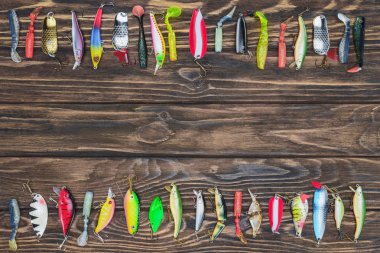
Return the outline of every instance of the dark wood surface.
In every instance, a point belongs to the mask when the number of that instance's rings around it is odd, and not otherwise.
[[[45,236],[37,242],[28,218],[30,196],[23,192],[21,185],[29,180],[33,190],[42,194],[48,199],[53,186],[67,185],[75,196],[77,213],[66,248],[66,252],[126,252],[135,251],[158,252],[327,252],[378,252],[380,245],[378,230],[380,215],[380,177],[379,112],[380,98],[378,14],[380,10],[379,1],[348,1],[344,0],[318,1],[174,1],[117,1],[117,11],[130,11],[135,4],[142,4],[149,11],[161,12],[173,4],[183,7],[183,15],[172,23],[177,36],[178,62],[166,61],[157,76],[153,76],[154,56],[149,55],[149,68],[143,71],[134,63],[136,58],[138,26],[135,18],[129,14],[130,56],[133,64],[122,68],[112,53],[111,38],[114,14],[111,7],[104,10],[102,34],[105,51],[98,71],[92,69],[89,51],[89,42],[92,24],[99,2],[87,0],[77,1],[47,1],[5,0],[0,2],[0,196],[0,252],[7,252],[10,229],[7,201],[13,196],[19,200],[22,218],[18,235],[19,252],[56,252],[62,237],[54,202],[49,203],[49,223]],[[329,213],[327,231],[320,247],[316,246],[312,225],[311,203],[303,238],[296,238],[288,205],[286,206],[279,236],[273,236],[270,231],[267,210],[268,199],[275,193],[290,195],[302,191],[312,195],[310,180],[318,180],[340,190],[346,207],[343,230],[352,239],[355,226],[350,200],[352,195],[347,186],[361,184],[366,195],[368,213],[364,229],[358,245],[347,239],[339,242],[334,226],[333,214]],[[345,66],[329,61],[330,69],[315,69],[315,60],[322,60],[312,52],[312,19],[321,13],[327,16],[332,46],[337,46],[343,32],[343,25],[336,17],[338,10],[346,14],[354,21],[354,16],[363,15],[367,20],[364,70],[359,74],[347,74]],[[248,9],[261,10],[268,16],[269,48],[266,70],[258,71],[254,58],[234,53],[235,21],[226,23],[223,28],[224,35],[223,54],[213,53],[215,23],[234,6],[240,11]],[[279,22],[307,8],[311,9],[304,16],[308,30],[309,50],[302,71],[276,69]],[[77,248],[76,239],[83,227],[82,206],[85,190],[94,190],[94,207],[104,200],[108,187],[113,187],[116,194],[117,210],[113,221],[103,234],[105,241],[103,245],[91,232],[88,247]],[[183,226],[177,243],[172,239],[173,227],[167,216],[158,234],[158,240],[150,240],[147,214],[149,203],[158,194],[167,206],[169,196],[163,186],[173,182],[177,183],[181,190],[184,206]],[[211,204],[207,199],[207,216],[198,242],[194,236],[194,206],[192,189],[206,189],[215,185],[219,186],[226,199],[228,210],[227,227],[214,243],[209,243],[207,231],[213,229],[216,220]],[[15,65],[10,59],[10,37],[6,10],[15,8],[19,16],[21,27],[19,53],[23,57],[29,12],[36,6],[45,6],[36,23],[36,41],[35,58]],[[199,80],[199,69],[192,61],[188,46],[188,30],[192,9],[202,7],[208,33],[209,51],[202,61],[209,70],[206,80]],[[128,235],[122,205],[122,194],[128,189],[124,179],[133,174],[137,175],[138,181],[135,188],[141,200],[141,220],[139,232],[134,238]],[[58,22],[59,44],[58,56],[66,65],[57,71],[57,63],[43,54],[40,48],[42,20],[48,11],[54,11]],[[70,43],[65,37],[71,30],[70,9],[76,10],[86,42],[86,51],[82,66],[76,71],[72,71],[73,59]],[[250,203],[248,188],[256,192],[263,208],[262,236],[252,239],[245,213]],[[249,244],[244,247],[236,237],[232,214],[234,193],[237,189],[243,191],[243,227]],[[255,53],[259,32],[259,22],[253,18],[247,18],[250,51]],[[289,65],[293,59],[291,45],[298,29],[295,19],[288,27],[286,40]],[[145,29],[149,50],[151,45],[148,17],[145,16]],[[90,231],[94,229],[98,209],[93,209],[90,222]],[[351,45],[349,66],[354,62],[355,54]],[[166,39],[167,31],[158,15],[158,21]]]

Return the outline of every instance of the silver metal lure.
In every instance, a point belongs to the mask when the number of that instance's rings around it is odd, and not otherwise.
[[[216,30],[215,33],[215,52],[220,52],[222,51],[223,37],[223,32],[222,28],[224,23],[228,21],[232,20],[232,18],[236,8],[236,6],[233,7],[233,8],[228,14],[221,18],[217,24]]]
[[[195,193],[196,201],[195,205],[196,211],[195,230],[196,237],[202,225],[204,218],[205,206],[202,190],[193,190],[194,195]]]
[[[17,15],[14,9],[12,9],[8,11],[8,16],[9,24],[11,35],[11,58],[14,62],[19,63],[23,60],[21,58],[19,55],[16,50],[17,50],[18,45],[19,41],[19,37],[20,27]]]
[[[113,48],[117,51],[113,54],[118,57],[120,62],[124,64],[129,64],[128,53],[127,49],[128,47],[129,42],[128,31],[128,17],[127,13],[124,12],[120,12],[116,14],[114,24],[114,29],[112,37],[112,42]]]
[[[241,54],[247,53],[248,52],[247,37],[247,28],[245,18],[243,14],[244,13],[239,13],[239,17],[237,21],[236,30],[236,53]]]
[[[325,56],[327,53],[330,47],[330,42],[327,24],[327,21],[324,15],[320,15],[320,16],[315,17],[313,21],[314,32],[313,45],[316,54]]]
[[[340,63],[346,64],[348,63],[348,59],[350,42],[350,29],[351,31],[350,24],[350,20],[348,17],[341,13],[338,13],[337,15],[338,19],[342,21],[344,23],[345,27],[344,33],[340,42],[339,47],[339,59]]]
[[[88,237],[88,227],[89,219],[92,207],[93,193],[94,192],[88,191],[87,191],[85,195],[83,207],[84,226],[83,231],[79,237],[77,239],[77,244],[82,247],[86,245],[87,245]]]
[[[16,199],[10,199],[8,203],[9,211],[10,218],[11,232],[9,239],[9,251],[16,251],[17,249],[16,236],[19,225],[20,219],[20,211],[18,203]]]
[[[75,11],[71,11],[72,17],[72,44],[75,61],[73,68],[73,70],[80,66],[82,59],[84,51],[84,41],[82,33],[80,29],[77,17]]]

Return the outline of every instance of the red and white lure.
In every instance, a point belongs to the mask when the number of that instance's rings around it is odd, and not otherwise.
[[[202,59],[207,51],[207,34],[203,16],[200,10],[201,9],[195,9],[193,12],[190,24],[189,35],[189,41],[190,51],[194,58],[194,62],[198,65],[199,65],[203,72],[203,77],[206,76],[206,69],[197,61],[201,59]]]
[[[283,201],[281,197],[277,194],[275,194],[275,196],[270,199],[269,202],[268,206],[269,216],[270,226],[273,234],[279,234],[279,232],[278,231],[281,223],[283,211]]]

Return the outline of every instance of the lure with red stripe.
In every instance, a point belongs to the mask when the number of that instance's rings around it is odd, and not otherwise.
[[[278,231],[281,223],[283,211],[283,201],[281,197],[277,194],[275,194],[275,196],[270,199],[269,202],[268,206],[269,216],[270,225],[272,233],[280,234],[279,233]]]
[[[193,12],[190,25],[189,36],[189,41],[190,51],[196,61],[203,58],[207,50],[207,36],[206,29],[203,17],[201,12],[200,9],[195,9]]]

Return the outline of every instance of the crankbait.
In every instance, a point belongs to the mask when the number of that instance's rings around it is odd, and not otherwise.
[[[88,227],[89,219],[92,207],[93,193],[94,192],[88,191],[87,191],[85,195],[83,206],[83,214],[82,214],[84,218],[84,226],[83,231],[79,237],[78,236],[77,242],[78,246],[84,247],[83,246],[87,245],[88,237]]]
[[[9,250],[12,251],[16,251],[17,249],[16,236],[19,225],[20,219],[20,211],[18,203],[16,199],[10,199],[8,203],[9,211],[10,218],[11,232],[9,239]]]
[[[36,7],[30,14],[30,23],[28,29],[27,36],[26,34],[25,49],[25,57],[29,59],[32,59],[34,54],[34,23],[38,15],[42,8],[43,7]]]
[[[223,30],[222,28],[224,23],[228,21],[232,20],[233,15],[236,9],[236,6],[234,6],[230,12],[218,21],[215,33],[215,52],[222,52],[223,38]]]
[[[269,200],[268,207],[269,217],[270,225],[272,233],[276,234],[280,234],[279,233],[278,231],[281,223],[283,211],[283,201],[281,197],[277,194],[276,194]]]
[[[260,205],[257,199],[257,196],[255,195],[248,189],[248,191],[250,194],[252,201],[247,214],[248,214],[249,220],[250,223],[252,228],[253,238],[257,238],[256,237],[259,232],[262,220],[262,214]]]
[[[114,24],[114,28],[112,38],[112,45],[115,50],[114,55],[119,58],[120,63],[125,64],[129,64],[128,50],[127,50],[129,42],[128,33],[128,17],[127,13],[123,12],[120,12],[116,14]]]
[[[334,215],[336,226],[336,228],[338,232],[340,240],[343,240],[343,233],[341,229],[341,226],[344,215],[344,204],[338,192],[336,190],[332,192],[332,195],[334,199]]]
[[[19,37],[20,27],[18,18],[16,13],[14,9],[12,9],[8,11],[8,16],[9,24],[11,35],[11,58],[14,62],[19,63],[23,60],[21,58],[19,55],[16,50],[17,50],[18,45],[19,41]]]
[[[234,218],[236,234],[242,243],[247,244],[247,241],[242,231],[241,232],[240,221],[242,209],[242,193],[241,191],[237,191],[235,192],[234,203],[234,214],[235,220]]]
[[[75,62],[73,68],[73,70],[80,66],[82,59],[84,51],[84,41],[81,30],[80,29],[77,17],[75,11],[71,11],[72,17],[72,44]]]
[[[124,208],[126,220],[128,228],[128,232],[133,236],[137,233],[139,226],[140,204],[139,199],[136,193],[133,189],[132,185],[133,177],[129,177],[129,188],[127,192],[124,197]]]
[[[337,15],[339,20],[340,20],[344,23],[345,27],[344,33],[340,42],[339,47],[339,59],[340,63],[346,64],[348,63],[348,59],[350,42],[350,29],[351,31],[350,24],[350,20],[348,17],[341,13],[338,13]]]
[[[353,39],[355,48],[357,63],[351,68],[347,70],[347,72],[352,73],[356,73],[361,71],[363,66],[364,48],[365,25],[365,18],[360,16],[356,18],[353,29]]]
[[[180,16],[182,12],[182,10],[180,7],[176,6],[172,6],[167,9],[165,17],[165,23],[168,31],[168,35],[169,53],[170,61],[176,61],[177,59],[176,42],[176,38],[175,33],[172,28],[172,26],[169,22],[169,18],[176,18]]]
[[[45,18],[43,23],[42,42],[42,48],[43,52],[53,58],[56,58],[56,54],[58,50],[57,26],[57,25],[55,17],[54,19],[54,14],[53,12],[49,12]]]
[[[355,189],[350,186],[349,185],[350,190],[354,192],[354,195],[352,203],[353,203],[353,208],[356,224],[355,234],[354,237],[354,242],[357,243],[363,228],[365,222],[366,214],[366,200],[365,200],[363,191],[361,186],[357,184]]]
[[[138,54],[139,58],[140,68],[147,68],[147,58],[148,60],[147,53],[147,47],[145,37],[143,22],[144,10],[142,6],[138,5],[137,5],[133,7],[132,12],[134,16],[138,19],[139,25],[139,31],[138,50]]]
[[[239,54],[243,54],[248,52],[247,30],[247,27],[244,15],[242,14],[244,13],[239,13],[239,17],[237,21],[236,28],[236,53]]]
[[[327,216],[328,208],[328,198],[327,187],[322,185],[318,182],[312,180],[312,184],[316,189],[314,193],[313,206],[313,222],[314,232],[317,242],[318,246],[319,245],[323,237],[325,231],[326,225]]]
[[[306,55],[307,49],[307,32],[304,20],[303,19],[302,14],[309,10],[310,9],[306,9],[305,11],[300,13],[298,16],[299,31],[298,34],[294,48],[294,57],[295,62],[290,65],[290,67],[294,65],[296,66],[296,70],[297,70],[301,69]]]
[[[308,213],[308,198],[310,198],[310,196],[306,194],[302,193],[299,193],[298,195],[291,200],[291,208],[293,221],[295,228],[296,234],[299,238],[300,237],[302,236],[302,232]]]
[[[204,19],[200,10],[201,9],[195,9],[193,12],[190,24],[189,35],[189,41],[190,51],[192,55],[194,58],[194,62],[200,67],[203,72],[204,73],[200,77],[205,77],[207,73],[206,69],[198,62],[201,58],[202,59],[207,51],[207,34],[206,27],[204,21]]]
[[[210,241],[212,242],[218,237],[225,227],[226,225],[224,224],[227,218],[227,214],[226,205],[224,198],[221,193],[216,186],[215,187],[208,190],[211,194],[214,194],[215,207],[217,218],[217,222],[212,233],[211,235],[210,233]]]
[[[205,214],[205,205],[202,190],[193,190],[194,195],[195,193],[196,201],[195,206],[196,210],[195,229],[195,235],[197,236],[198,231],[199,232],[203,222]]]
[[[280,32],[278,46],[278,67],[281,68],[285,68],[286,66],[286,52],[285,33],[287,25],[293,18],[293,16],[292,16],[280,24]]]
[[[257,67],[262,70],[265,68],[265,64],[267,56],[268,46],[268,28],[267,24],[268,20],[267,19],[263,13],[259,11],[255,11],[255,16],[259,18],[261,26],[260,31],[260,35],[259,39],[256,53],[257,63]]]
[[[318,54],[319,55],[324,56],[322,63],[319,67],[325,68],[328,66],[326,65],[327,59],[327,54],[330,48],[330,42],[326,17],[324,15],[320,15],[320,16],[315,17],[313,21],[313,32],[314,30],[313,44],[314,52]]]
[[[149,214],[148,214],[151,231],[151,237],[153,237],[153,233],[156,233],[158,230],[162,222],[164,217],[164,213],[162,201],[160,197],[158,196],[156,196],[152,202],[149,208]]]
[[[157,71],[162,68],[163,65],[165,60],[166,48],[165,41],[161,32],[158,26],[157,22],[155,18],[155,14],[152,12],[150,12],[150,17],[151,31],[153,47],[156,60],[156,64],[155,68],[154,75],[156,75]]]
[[[106,228],[111,221],[114,215],[115,208],[116,206],[114,198],[115,198],[115,194],[112,192],[112,188],[108,188],[108,195],[105,202],[101,205],[101,208],[100,213],[98,219],[97,225],[95,228],[94,232],[97,237],[103,242],[103,240],[99,234],[102,230]]]
[[[172,182],[171,186],[165,186],[165,189],[170,192],[170,202],[169,206],[171,215],[174,221],[174,239],[177,239],[179,234],[182,223],[182,201],[180,193],[178,187],[173,183]]]

